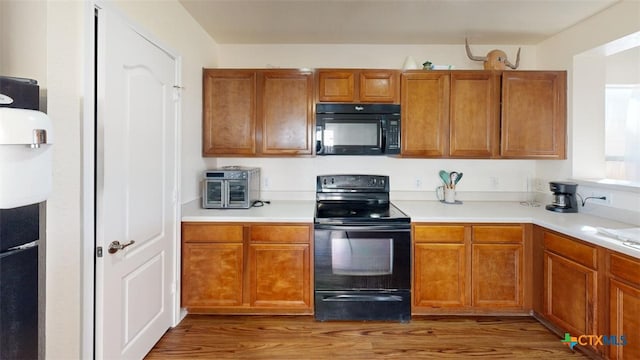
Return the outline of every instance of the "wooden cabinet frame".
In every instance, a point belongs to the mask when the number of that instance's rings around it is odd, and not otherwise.
[[[400,102],[400,71],[388,69],[316,69],[317,97],[317,102],[354,103],[392,103],[396,104]]]
[[[183,245],[182,278],[182,305],[192,313],[261,314],[313,314],[313,263],[312,250],[313,225],[293,223],[198,223],[186,222],[182,224]]]
[[[203,69],[203,156],[293,156],[313,154],[314,98],[314,79],[313,72],[293,69]]]
[[[418,223],[412,225],[414,266],[412,314],[493,314],[497,313],[524,314],[530,306],[530,281],[526,280],[530,263],[525,260],[530,251],[531,226],[524,224],[443,224]]]
[[[428,158],[471,158],[554,159],[566,159],[566,71],[484,71],[458,70],[452,71],[404,71],[401,77],[402,145],[402,156]]]

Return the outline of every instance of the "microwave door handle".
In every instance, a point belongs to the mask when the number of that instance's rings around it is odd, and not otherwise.
[[[384,153],[386,152],[386,133],[385,128],[381,121],[380,126],[380,130],[381,128],[380,135],[380,144],[381,152]]]
[[[321,128],[317,128],[316,131],[316,154],[324,154],[324,148],[323,129]]]

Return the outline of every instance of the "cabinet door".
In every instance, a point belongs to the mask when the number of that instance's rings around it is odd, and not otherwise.
[[[501,156],[505,158],[527,158],[566,159],[566,72],[534,71],[504,71],[502,77],[502,118],[501,141]]]
[[[354,102],[356,99],[356,85],[355,72],[351,70],[318,70],[318,100],[321,102]]]
[[[387,103],[398,103],[399,99],[399,92],[400,88],[399,83],[399,72],[392,70],[361,70],[359,77],[359,100],[362,102]]]
[[[308,72],[285,70],[287,71],[263,71],[261,76],[259,96],[260,102],[258,118],[261,119],[261,140],[260,153],[271,155],[312,155],[313,101],[313,74]]]
[[[243,296],[243,243],[184,243],[182,255],[182,307],[242,306]]]
[[[203,156],[230,155],[251,155],[256,153],[255,141],[256,110],[256,72],[251,70],[233,70],[205,69],[203,75]]]
[[[449,118],[450,134],[449,153],[451,157],[472,158],[489,158],[496,157],[499,152],[499,138],[500,134],[499,117],[499,106],[500,98],[498,76],[496,72],[480,71],[457,71],[451,73],[450,110]]]
[[[626,343],[609,346],[609,354],[611,359],[640,359],[640,318],[640,288],[632,287],[624,284],[615,280],[610,280],[610,322],[609,335],[616,336],[619,341],[621,341],[621,335],[625,336]]]
[[[409,157],[442,157],[448,155],[449,137],[449,90],[450,80],[448,72],[408,72],[402,74],[401,85],[402,98],[401,103],[402,120],[401,129],[401,155]]]
[[[548,251],[544,252],[544,312],[547,318],[564,330],[575,336],[590,334],[596,334],[595,313],[596,296],[597,292],[596,286],[596,271]]]
[[[466,294],[466,257],[465,244],[448,244],[416,243],[414,249],[414,277],[413,304],[417,307],[429,307],[433,308],[448,307],[463,307],[467,305]]]
[[[505,307],[518,308],[523,306],[523,246],[519,244],[472,244],[472,305],[478,307],[501,308]]]
[[[255,307],[276,307],[282,309],[293,309],[306,308],[311,309],[310,258],[310,248],[308,244],[252,244],[249,248],[249,270],[250,306]]]

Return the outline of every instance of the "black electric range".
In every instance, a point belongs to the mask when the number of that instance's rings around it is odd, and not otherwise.
[[[320,321],[337,320],[380,320],[408,322],[411,316],[411,251],[410,218],[389,201],[389,176],[371,175],[326,175],[317,177],[316,208],[314,230],[314,264],[315,318]]]

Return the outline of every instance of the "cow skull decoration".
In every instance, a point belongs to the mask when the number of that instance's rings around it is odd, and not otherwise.
[[[518,67],[520,59],[520,48],[518,49],[516,62],[515,65],[508,61],[507,57],[505,52],[501,50],[495,49],[491,51],[485,56],[473,56],[469,47],[467,39],[465,38],[466,51],[468,56],[471,60],[478,61],[484,61],[484,70],[504,70],[507,65],[510,69],[515,69]]]

